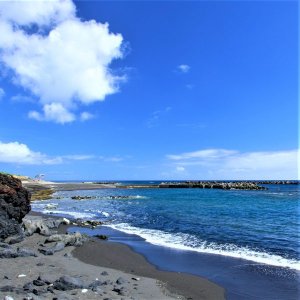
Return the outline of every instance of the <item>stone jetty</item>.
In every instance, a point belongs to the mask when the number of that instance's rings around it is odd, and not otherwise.
[[[119,188],[156,188],[191,188],[212,189],[236,190],[266,190],[267,188],[258,184],[257,182],[251,181],[233,181],[229,182],[225,181],[185,181],[183,182],[164,182],[159,184],[145,185],[127,185],[119,186]]]

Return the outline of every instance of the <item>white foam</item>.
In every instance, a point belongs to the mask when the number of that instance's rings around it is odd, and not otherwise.
[[[56,211],[44,209],[42,212],[42,213],[47,214],[52,214],[67,215],[75,218],[82,219],[91,219],[96,217],[96,215],[95,214],[79,212],[72,211],[68,211],[54,210]]]
[[[287,259],[278,255],[255,251],[247,247],[241,247],[231,244],[227,244],[219,245],[215,243],[209,243],[205,241],[201,241],[192,235],[180,233],[174,234],[152,229],[144,229],[131,226],[125,223],[120,223],[122,224],[108,225],[112,228],[131,234],[135,234],[140,236],[150,243],[156,245],[183,250],[196,251],[194,252],[214,254],[249,260],[259,263],[282,267],[287,267],[293,269],[300,270],[300,262],[292,259]]]
[[[137,196],[132,196],[132,199],[147,199],[147,197],[146,196],[136,195]],[[130,196],[130,198],[131,198],[131,197]]]
[[[100,197],[101,199],[118,200],[136,199],[146,199],[149,197],[138,195],[124,195],[124,199],[122,196],[122,195],[120,196],[106,196]],[[114,198],[115,197],[117,198]]]
[[[54,203],[48,203],[50,204],[46,204],[44,207],[49,210],[51,210],[55,209],[56,210],[58,206],[58,204]]]
[[[106,217],[108,217],[111,215],[109,213],[101,210],[97,210],[90,209],[86,210],[83,211],[87,212],[92,212],[96,213],[101,214]]]

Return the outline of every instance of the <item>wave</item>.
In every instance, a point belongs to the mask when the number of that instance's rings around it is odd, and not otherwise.
[[[118,224],[114,224],[106,225],[114,229],[122,231],[129,234],[134,234],[143,238],[148,242],[155,245],[178,249],[181,250],[196,251],[194,252],[213,254],[227,256],[235,258],[243,259],[259,263],[275,266],[289,268],[297,270],[300,270],[300,262],[297,260],[284,258],[278,255],[253,250],[247,247],[241,247],[231,244],[224,244],[222,245],[197,239],[196,237],[188,234],[180,233],[175,234],[153,229],[145,229],[132,226],[126,223],[122,223]]]
[[[87,212],[91,212],[98,213],[106,217],[109,217],[110,215],[110,213],[100,210],[98,210],[88,209],[83,211]]]
[[[87,213],[71,211],[52,210],[51,210],[45,209],[41,212],[45,214],[50,214],[65,215],[76,218],[77,219],[90,219],[98,217],[96,215],[96,214]]]
[[[97,199],[108,199],[117,200],[121,199],[119,200],[134,199],[146,199],[149,197],[138,195],[114,195],[110,196],[107,196],[97,197]]]

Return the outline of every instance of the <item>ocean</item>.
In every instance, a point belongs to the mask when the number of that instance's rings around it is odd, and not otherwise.
[[[76,218],[102,220],[107,228],[129,235],[139,236],[146,244],[171,249],[192,255],[200,254],[223,259],[241,260],[258,265],[277,267],[277,280],[281,276],[286,278],[288,269],[296,284],[299,279],[300,262],[299,213],[299,185],[282,185],[270,184],[265,186],[269,189],[260,191],[200,189],[124,189],[120,188],[83,191],[62,191],[55,194],[59,198],[32,203],[33,210],[49,214],[59,215]],[[92,196],[95,199],[79,200],[72,200],[71,196]],[[154,259],[153,263],[159,267],[163,265]],[[191,269],[191,273],[208,276],[202,272],[197,273]],[[152,182],[132,182],[136,184],[143,184]],[[174,267],[173,271],[190,271],[188,270],[178,270]],[[247,297],[237,298],[235,299],[247,299]],[[50,207],[52,203],[56,208]],[[294,299],[292,297],[283,299]]]

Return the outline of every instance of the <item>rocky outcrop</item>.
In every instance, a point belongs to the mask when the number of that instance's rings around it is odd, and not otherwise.
[[[163,182],[159,184],[133,185],[126,185],[118,186],[118,188],[128,189],[149,188],[153,189],[158,188],[189,188],[212,189],[236,190],[266,190],[268,187],[258,185],[261,183],[254,181],[199,181],[179,181],[175,182]]]
[[[258,181],[257,184],[268,184],[285,185],[299,185],[300,183],[300,181],[298,180],[266,180],[264,181]]]
[[[30,249],[9,246],[5,248],[0,248],[0,258],[11,258],[24,257],[33,256],[37,256],[37,254],[33,251]]]
[[[29,212],[31,208],[30,203],[30,193],[23,187],[20,180],[9,175],[1,174],[0,172],[0,241],[5,239],[13,235],[20,235],[22,232],[20,224],[24,216]]]

